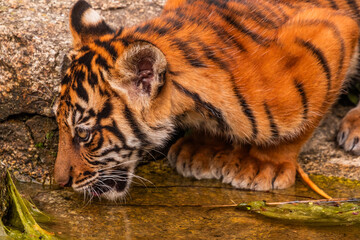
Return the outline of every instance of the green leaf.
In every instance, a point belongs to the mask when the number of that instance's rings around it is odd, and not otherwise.
[[[270,205],[263,201],[256,201],[239,204],[237,208],[244,210],[250,211],[267,217],[294,222],[311,223],[315,223],[321,225],[348,225],[360,223],[360,202],[350,201],[348,202],[337,202],[331,201],[324,203],[315,202],[293,203],[274,205]]]
[[[35,219],[39,219],[45,222],[51,220],[48,216],[43,213],[34,205],[27,200],[21,197],[12,180],[9,172],[7,172],[7,190],[11,200],[11,208],[13,212],[10,217],[17,219],[11,219],[10,222],[15,226],[20,226],[19,229],[16,229],[4,226],[0,219],[0,227],[10,238],[15,239],[40,239],[51,240],[58,239],[54,234],[49,232],[45,230],[40,227]],[[2,233],[0,230],[0,237]]]

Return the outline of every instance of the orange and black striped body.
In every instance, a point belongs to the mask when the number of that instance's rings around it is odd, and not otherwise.
[[[97,194],[104,192],[104,197],[113,198],[121,196],[128,186],[136,164],[145,152],[163,145],[177,126],[195,129],[195,134],[181,139],[169,150],[169,161],[182,175],[200,178],[220,178],[236,187],[263,190],[290,186],[294,182],[296,158],[302,146],[337,97],[357,62],[359,8],[356,1],[292,1],[280,0],[226,1],[220,0],[186,1],[168,1],[161,16],[134,27],[112,30],[86,2],[80,0],[73,8],[70,21],[75,47],[78,51],[62,83],[60,100],[57,115],[60,131],[59,153],[55,169],[55,176],[58,182],[64,185],[72,178],[74,188],[83,191],[92,187]],[[109,171],[120,172],[121,177],[110,185],[99,183],[103,176],[109,176]]]

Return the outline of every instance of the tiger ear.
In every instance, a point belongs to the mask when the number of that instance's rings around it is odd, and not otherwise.
[[[146,42],[135,42],[127,47],[117,61],[114,68],[111,73],[112,77],[109,83],[115,91],[119,91],[126,94],[132,102],[140,102],[145,105],[149,103],[149,101],[157,96],[160,92],[165,82],[165,75],[167,63],[165,56],[158,48],[151,44]]]
[[[70,14],[70,28],[73,38],[73,44],[75,49],[78,49],[90,42],[104,35],[114,33],[114,30],[107,25],[102,17],[92,8],[90,4],[83,0],[79,0],[73,7]]]

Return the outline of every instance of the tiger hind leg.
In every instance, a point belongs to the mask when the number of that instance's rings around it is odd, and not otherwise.
[[[342,120],[339,129],[337,136],[337,141],[340,147],[344,148],[344,150],[352,153],[356,155],[360,155],[360,140],[359,142],[360,136],[360,100],[358,105],[354,108],[349,111]],[[359,81],[360,77],[360,61],[359,57],[360,53],[359,42],[358,46],[352,59],[351,67],[349,69],[347,76],[348,81],[354,82]]]
[[[247,145],[227,144],[220,140],[211,137],[195,134],[180,139],[171,147],[168,156],[171,166],[175,168],[179,173],[186,177],[194,177],[197,179],[222,178],[223,183],[229,183],[237,188],[264,191],[272,189],[283,189],[289,187],[294,184],[296,171],[296,159],[301,144],[297,144],[281,145],[276,147],[262,148]]]
[[[360,102],[356,107],[349,111],[343,119],[342,119],[337,137],[337,141],[339,145],[340,146],[344,148],[344,150],[352,153],[356,155],[360,155]]]

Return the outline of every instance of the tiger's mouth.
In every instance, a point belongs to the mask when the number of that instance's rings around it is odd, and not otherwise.
[[[126,179],[122,180],[115,180],[107,179],[103,181],[99,180],[94,184],[93,189],[94,194],[96,195],[100,193],[103,194],[113,189],[118,192],[123,192],[127,185],[127,181]]]
[[[93,178],[89,179],[83,184],[72,184],[72,186],[75,191],[84,193],[84,196],[88,196],[91,200],[93,197],[104,198],[110,200],[115,200],[124,198],[129,187],[131,182],[131,174],[128,170],[122,169],[113,169],[109,171],[100,171],[94,174]]]

